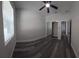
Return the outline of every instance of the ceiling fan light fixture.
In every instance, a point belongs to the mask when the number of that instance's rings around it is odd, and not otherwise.
[[[46,7],[49,8],[50,6],[50,4],[48,3],[46,3]]]
[[[57,11],[58,7],[52,4],[51,5],[51,1],[41,1],[45,4],[38,10],[40,11],[45,8],[47,9],[47,13],[50,13],[50,7],[56,9]]]

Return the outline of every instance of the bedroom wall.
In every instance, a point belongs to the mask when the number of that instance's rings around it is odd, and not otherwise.
[[[74,2],[73,7],[71,10],[71,15],[72,25],[72,29],[71,40],[71,44],[77,58],[78,57],[79,59],[79,26],[78,28],[79,24],[79,2],[77,1],[78,2]]]
[[[41,13],[33,9],[17,9],[17,42],[20,42],[31,41],[39,39],[43,37],[45,37],[45,16]]]

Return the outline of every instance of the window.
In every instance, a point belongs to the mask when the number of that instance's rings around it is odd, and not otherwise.
[[[14,18],[13,9],[9,1],[3,1],[2,3],[2,7],[3,19],[4,32],[4,37],[5,45],[7,45],[7,44],[11,39],[14,35]]]

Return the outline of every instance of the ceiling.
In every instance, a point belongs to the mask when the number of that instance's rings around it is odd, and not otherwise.
[[[14,2],[15,4],[16,9],[25,9],[38,10],[44,5],[44,3],[40,1],[16,1]],[[71,1],[52,1],[51,5],[52,4],[58,6],[58,10],[61,12],[69,12],[71,10],[73,2]],[[55,11],[52,7],[51,10],[51,11]],[[44,8],[45,9],[41,11],[43,11],[47,10]]]

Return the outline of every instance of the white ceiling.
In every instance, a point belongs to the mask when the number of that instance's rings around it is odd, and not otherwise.
[[[18,10],[18,8],[23,9],[34,9],[32,10],[36,9],[37,10],[41,8],[44,4],[43,2],[39,1],[15,1],[14,4],[15,2],[15,6]],[[58,6],[58,10],[62,12],[69,12],[71,10],[73,2],[71,1],[52,1],[51,5],[52,4]],[[54,9],[52,8],[50,9],[54,11]],[[46,10],[45,7],[43,11]]]

